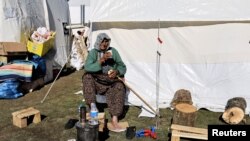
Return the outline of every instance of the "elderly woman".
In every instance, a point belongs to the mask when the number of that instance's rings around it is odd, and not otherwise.
[[[118,77],[123,78],[126,72],[126,66],[122,60],[118,52],[114,47],[110,47],[110,43],[111,39],[106,33],[100,33],[97,37],[94,47],[89,53],[84,67],[85,73],[82,78],[83,82],[83,91],[86,102],[89,105],[96,102],[96,94],[101,94],[106,95],[106,100],[108,107],[109,113],[111,114],[112,118],[113,131],[118,132],[126,130],[121,128],[118,123],[118,117],[123,113],[123,109],[125,101],[125,97],[126,91],[125,86],[122,81],[118,79]]]

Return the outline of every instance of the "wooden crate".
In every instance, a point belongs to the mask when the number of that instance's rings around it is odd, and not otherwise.
[[[40,111],[36,109],[32,108],[34,107],[28,107],[30,108],[20,110],[12,113],[13,119],[13,125],[17,126],[18,127],[22,128],[27,126],[27,118],[31,116],[35,116],[33,118],[33,123],[37,123],[41,122],[41,118]]]
[[[181,137],[186,138],[196,139],[203,140],[208,140],[208,130],[203,128],[199,128],[187,126],[180,125],[176,124],[172,124],[171,127],[172,134],[171,137],[171,141],[180,141],[180,139]]]

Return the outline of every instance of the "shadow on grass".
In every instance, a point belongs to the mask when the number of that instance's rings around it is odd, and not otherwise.
[[[33,120],[35,115],[30,115],[32,116],[27,117],[27,126],[33,123]],[[41,115],[41,121],[42,121],[48,116],[43,115]]]

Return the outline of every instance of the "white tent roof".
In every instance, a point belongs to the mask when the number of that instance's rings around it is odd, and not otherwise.
[[[249,0],[241,0],[240,2],[237,0],[121,0],[109,0],[105,1],[97,0],[91,0],[92,12],[92,22],[115,21],[158,21],[159,18],[162,21],[217,21],[245,20],[249,20],[250,10],[249,8],[250,2]]]

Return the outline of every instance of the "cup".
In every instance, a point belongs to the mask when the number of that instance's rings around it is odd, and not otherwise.
[[[136,131],[136,127],[134,126],[129,126],[131,127],[127,127],[126,132],[126,139],[133,139],[135,137]]]

